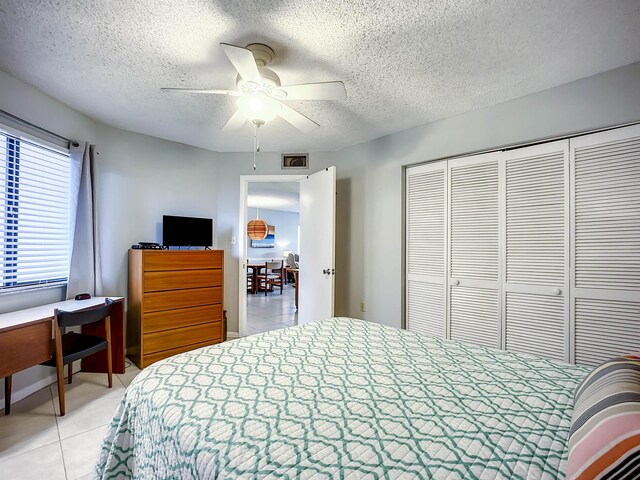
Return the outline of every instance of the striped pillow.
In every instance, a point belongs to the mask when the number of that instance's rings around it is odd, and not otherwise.
[[[569,456],[567,470],[567,479],[575,480],[598,479],[633,479],[640,478],[640,352],[607,361],[593,370],[575,391],[574,409],[569,437]]]

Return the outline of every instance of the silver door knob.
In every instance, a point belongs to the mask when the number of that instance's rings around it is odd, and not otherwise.
[[[554,288],[553,290],[553,294],[555,295],[559,295],[561,294],[561,290],[558,288]]]
[[[458,286],[460,284],[459,280],[455,279],[457,280],[452,280],[451,283],[452,286]]]

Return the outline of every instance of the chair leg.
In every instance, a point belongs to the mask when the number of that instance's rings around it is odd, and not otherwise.
[[[57,373],[57,383],[59,400],[60,412],[60,416],[65,416],[65,402],[64,379],[64,367],[62,364],[62,360],[60,357],[57,363],[56,367]]]
[[[64,371],[63,356],[61,334],[57,319],[54,324],[55,346],[56,369],[57,377],[57,383],[59,400],[60,410],[60,416],[65,416],[65,403],[64,380]]]
[[[68,364],[68,383],[71,384],[72,384],[72,376],[73,362],[72,362]]]

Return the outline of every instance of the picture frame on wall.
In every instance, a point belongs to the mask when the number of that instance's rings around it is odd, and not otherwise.
[[[282,169],[309,169],[309,162],[308,153],[293,153],[291,154],[282,154]]]
[[[251,248],[275,248],[275,226],[269,225],[268,228],[268,232],[266,238],[262,240],[251,240]]]

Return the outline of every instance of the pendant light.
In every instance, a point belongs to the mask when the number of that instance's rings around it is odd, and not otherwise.
[[[247,225],[247,234],[251,240],[262,240],[266,238],[268,233],[268,224],[263,220],[259,218],[259,207],[257,207],[256,219],[250,220]]]

